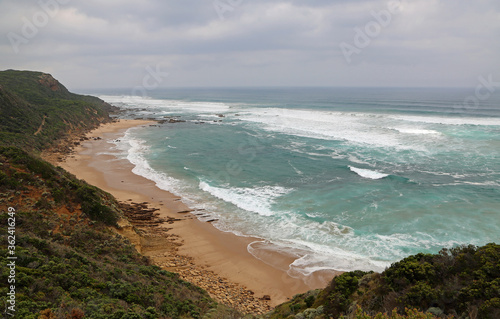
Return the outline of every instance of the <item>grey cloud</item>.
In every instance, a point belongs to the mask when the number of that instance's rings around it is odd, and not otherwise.
[[[111,86],[134,86],[146,66],[159,64],[168,69],[172,77],[164,84],[177,86],[304,85],[340,86],[351,85],[401,85],[418,86],[433,85],[454,86],[473,85],[476,77],[487,72],[500,75],[500,66],[496,61],[500,53],[500,4],[493,0],[476,1],[401,0],[405,9],[399,14],[392,15],[389,24],[380,28],[376,35],[368,37],[369,45],[356,47],[357,30],[364,30],[371,23],[378,23],[372,14],[386,10],[388,1],[353,1],[299,0],[283,1],[246,0],[220,18],[211,0],[159,1],[110,0],[106,1],[89,0],[84,2],[70,1],[44,26],[39,28],[37,35],[20,45],[20,53],[13,52],[7,33],[12,32],[22,35],[23,18],[31,18],[40,8],[36,2],[0,2],[0,68],[32,68],[50,72],[74,87]],[[340,47],[340,43],[347,43],[357,49],[348,64]]]

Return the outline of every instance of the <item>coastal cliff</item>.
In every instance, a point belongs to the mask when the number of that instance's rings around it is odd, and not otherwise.
[[[95,97],[75,94],[70,92],[61,84],[49,74],[38,72],[8,70],[0,72],[0,145],[10,145],[37,152],[53,147],[70,134],[82,133],[94,128],[103,123],[111,121],[109,112],[117,109]]]
[[[130,241],[119,235],[125,221],[130,232],[138,231],[130,223],[158,223],[153,211],[142,204],[126,205],[118,202],[112,195],[94,187],[38,157],[41,152],[66,152],[76,143],[67,141],[69,136],[79,136],[103,123],[113,121],[109,113],[117,109],[97,98],[73,94],[48,73],[9,70],[0,72],[0,223],[7,226],[12,207],[15,211],[16,225],[16,314],[19,318],[255,318],[256,314],[246,314],[217,303],[202,289],[181,279],[179,275],[152,265],[151,260],[139,254]],[[482,247],[467,246],[443,251],[437,255],[423,254],[411,256],[393,265],[382,273],[354,271],[335,277],[326,288],[304,292],[259,318],[447,318],[499,318],[500,311],[500,245],[489,244]],[[0,245],[0,263],[7,265],[8,244],[4,241]],[[0,290],[0,300],[6,307],[8,288],[2,283]],[[1,283],[8,282],[9,271],[3,269],[0,278]],[[7,239],[8,229],[1,226],[0,236]]]

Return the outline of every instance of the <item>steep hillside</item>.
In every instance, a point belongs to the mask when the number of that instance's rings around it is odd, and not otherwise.
[[[147,259],[138,254],[128,241],[109,229],[106,225],[113,225],[122,213],[118,204],[112,196],[75,178],[66,172],[13,147],[6,148],[0,147],[0,224],[0,237],[7,238],[8,234],[7,223],[14,221],[15,227],[14,254],[17,258],[15,275],[16,299],[16,318],[127,318],[197,318],[218,306],[205,291],[179,279],[178,275],[164,271],[158,267],[150,265]],[[0,263],[7,266],[10,261],[6,259],[11,250],[3,239],[0,245]],[[0,304],[7,305],[8,285],[2,284],[0,288]],[[0,282],[7,283],[11,274],[9,268],[1,266]],[[9,217],[9,207],[15,208],[15,215]]]
[[[39,72],[6,70],[0,72],[0,145],[11,145],[30,150],[39,151],[52,145],[69,134],[87,130],[96,127],[101,123],[110,121],[109,112],[115,109],[98,98],[70,93],[66,88],[50,75]]]

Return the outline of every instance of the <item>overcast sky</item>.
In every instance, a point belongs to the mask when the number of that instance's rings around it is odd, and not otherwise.
[[[493,80],[500,82],[500,0],[400,0],[387,1],[369,0],[281,0],[88,0],[0,0],[0,69],[22,69],[49,72],[70,89],[133,87],[146,83],[150,87],[215,86],[458,86],[475,87],[479,77],[491,75]]]

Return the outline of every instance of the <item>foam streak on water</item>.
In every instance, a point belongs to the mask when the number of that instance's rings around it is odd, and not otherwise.
[[[393,262],[417,252],[435,253],[442,248],[465,244],[481,245],[493,241],[499,242],[500,226],[494,222],[500,219],[500,100],[496,95],[475,109],[456,113],[452,107],[471,94],[466,90],[394,89],[299,89],[195,90],[154,91],[152,97],[142,98],[108,93],[100,98],[124,109],[123,116],[165,119],[174,117],[186,121],[132,129],[115,144],[134,166],[134,172],[154,181],[158,187],[182,196],[184,201],[195,209],[204,209],[219,220],[213,224],[222,230],[263,239],[249,245],[248,250],[258,258],[265,259],[268,251],[286,252],[296,257],[289,269],[290,275],[307,274],[323,269],[350,270],[356,269],[381,271]]]

